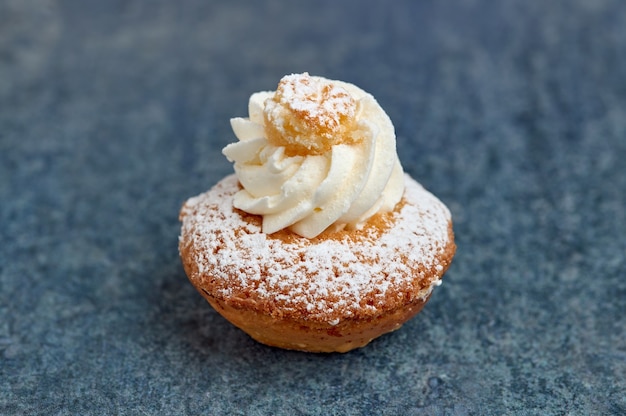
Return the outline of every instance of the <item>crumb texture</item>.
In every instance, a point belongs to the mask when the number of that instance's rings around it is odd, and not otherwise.
[[[211,296],[237,307],[248,307],[273,316],[329,322],[353,318],[366,318],[428,296],[449,265],[455,251],[449,210],[440,201],[407,175],[404,198],[393,213],[376,216],[361,230],[328,232],[310,240],[284,231],[269,235],[261,232],[260,218],[232,208],[232,197],[240,188],[235,174],[225,178],[209,191],[188,200],[181,210],[182,229],[179,246],[186,272],[194,285]]]
[[[356,100],[338,83],[319,77],[312,77],[307,73],[284,76],[281,80],[273,97],[267,100],[265,104],[264,116],[266,133],[270,142],[277,146],[284,146],[287,153],[304,155],[311,154],[322,154],[330,150],[334,145],[353,142],[352,132],[355,128],[355,120],[357,109]]]

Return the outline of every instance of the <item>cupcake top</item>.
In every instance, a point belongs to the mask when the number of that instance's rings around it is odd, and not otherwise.
[[[314,238],[326,230],[359,229],[375,214],[392,211],[402,197],[404,190],[404,174],[397,155],[394,128],[388,116],[372,96],[351,84],[303,74],[291,74],[282,78],[276,90],[255,93],[249,99],[249,118],[233,118],[230,122],[239,141],[224,147],[223,152],[234,165],[235,172],[242,188],[233,198],[234,207],[250,214],[262,216],[262,231],[268,234],[287,229],[303,237]]]
[[[426,300],[449,266],[455,251],[450,213],[443,203],[407,175],[405,179],[406,188],[403,198],[393,211],[376,215],[360,229],[349,232],[325,232],[313,239],[301,238],[287,229],[271,234],[262,233],[260,216],[247,214],[233,207],[233,198],[241,188],[235,175],[229,175],[209,191],[187,200],[180,212],[182,224],[180,248],[187,273],[191,281],[207,294],[236,308],[251,308],[278,318],[323,322],[335,325],[347,319],[373,319],[383,313],[396,310],[418,300]]]

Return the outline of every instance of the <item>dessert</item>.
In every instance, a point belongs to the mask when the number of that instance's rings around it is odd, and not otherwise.
[[[446,206],[403,171],[396,152],[394,130],[391,121],[373,97],[354,85],[305,74],[290,74],[281,80],[276,91],[254,93],[249,100],[249,118],[234,118],[230,122],[239,141],[224,147],[223,154],[234,163],[235,174],[224,178],[210,190],[185,202],[179,215],[182,223],[179,249],[184,268],[191,282],[212,306],[229,321],[262,343],[283,348],[316,352],[345,352],[365,345],[378,336],[396,329],[421,310],[452,261],[455,251],[451,217]]]

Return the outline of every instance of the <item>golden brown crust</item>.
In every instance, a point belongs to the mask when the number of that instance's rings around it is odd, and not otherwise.
[[[269,141],[276,146],[283,146],[287,155],[305,155],[322,154],[328,151],[335,145],[343,143],[351,143],[355,141],[352,132],[356,127],[355,117],[357,110],[356,100],[344,89],[335,83],[318,77],[311,77],[308,73],[288,75],[281,80],[274,95],[266,101],[264,114],[265,130]]]
[[[268,236],[260,232],[260,218],[232,209],[232,196],[239,189],[235,177],[228,177],[207,193],[188,201],[181,211],[182,230],[179,247],[184,267],[191,282],[218,312],[260,342],[285,348],[312,351],[344,351],[364,345],[377,336],[396,329],[420,310],[449,266],[456,250],[449,212],[444,205],[409,178],[404,199],[393,213],[375,216],[362,230],[327,232],[311,240],[283,231]]]
[[[381,335],[398,329],[407,321],[421,311],[428,299],[418,299],[408,304],[372,318],[364,319],[351,318],[343,321],[334,326],[325,323],[313,322],[302,319],[277,318],[257,312],[254,308],[236,308],[221,300],[212,297],[200,288],[200,292],[213,307],[217,311],[234,325],[241,329],[257,341],[267,345],[288,349],[312,352],[346,352],[366,345],[371,341]]]

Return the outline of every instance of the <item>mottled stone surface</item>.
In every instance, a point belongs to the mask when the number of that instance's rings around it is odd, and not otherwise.
[[[490,1],[344,1],[304,2],[3,0],[0,6],[0,414],[88,415],[93,414],[355,414],[626,414],[626,3],[620,0]],[[230,116],[245,115],[250,92],[274,88],[282,74],[303,71],[352,82],[375,95],[395,123],[404,169],[448,204],[454,216],[458,247],[456,260],[423,312],[400,330],[347,355],[315,355],[277,350],[257,344],[219,317],[188,284],[177,255],[178,209],[185,199],[202,191],[233,170],[219,150],[235,138],[228,127]]]

